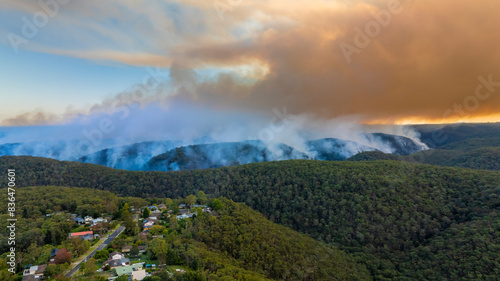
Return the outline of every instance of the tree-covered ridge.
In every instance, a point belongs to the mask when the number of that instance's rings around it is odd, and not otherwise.
[[[500,170],[500,139],[495,138],[491,139],[469,139],[455,143],[448,144],[438,149],[433,149],[417,152],[411,155],[399,155],[387,154],[380,152],[362,152],[348,159],[350,161],[366,161],[389,160],[408,161],[442,166],[457,167],[488,170]]]
[[[58,248],[63,248],[70,252],[69,256],[78,257],[91,247],[90,242],[68,239],[68,233],[77,231],[71,213],[77,213],[84,216],[88,215],[98,217],[102,213],[113,213],[117,211],[118,197],[110,192],[83,188],[74,188],[52,186],[32,187],[18,189],[15,194],[16,204],[16,247],[17,271],[29,265],[46,264],[53,249]],[[7,228],[9,216],[7,212],[7,204],[3,204],[0,209],[0,280],[11,280],[6,278],[13,275],[6,272],[6,256],[11,246],[8,242],[10,232]],[[7,192],[1,192],[0,197],[0,202],[7,202]],[[58,265],[56,271],[60,271],[66,268],[62,265]]]
[[[418,125],[410,126],[420,134],[420,140],[431,148],[442,148],[450,144],[469,140],[470,139],[489,139],[500,138],[500,123],[479,123],[475,124],[459,123],[458,124],[438,125]]]
[[[467,139],[460,141],[447,144],[440,147],[440,149],[451,150],[462,150],[460,151],[472,150],[480,148],[493,147],[500,147],[500,138],[496,138],[492,137],[494,138],[473,138]]]
[[[160,172],[133,172],[121,171],[95,166],[33,158],[5,158],[0,158],[0,168],[15,167],[19,170],[19,184],[26,185],[59,183],[111,190],[122,195],[179,198],[202,190],[210,196],[224,196],[239,202],[243,202],[272,220],[334,245],[357,256],[358,260],[364,261],[377,280],[415,278],[422,280],[467,280],[472,267],[475,275],[484,279],[496,277],[495,268],[500,265],[498,259],[480,257],[482,266],[478,266],[477,254],[494,257],[499,229],[494,225],[487,227],[485,223],[496,217],[500,203],[500,173],[487,171],[440,167],[392,161],[354,162],[290,161],[263,163],[209,170],[164,173]],[[462,245],[467,232],[477,228],[487,243],[479,243],[476,248],[470,249]],[[453,271],[432,263],[432,256],[456,265]],[[439,241],[449,242],[449,247],[442,247]],[[435,268],[433,275],[422,269]]]
[[[366,268],[341,251],[290,229],[267,220],[262,215],[246,206],[221,197],[213,200],[214,212],[210,213],[199,212],[193,219],[182,220],[174,224],[177,220],[172,217],[166,229],[162,224],[158,224],[156,231],[163,229],[164,237],[153,238],[149,246],[152,258],[160,260],[160,255],[165,254],[162,263],[183,265],[194,272],[212,280],[369,280],[369,274]],[[52,249],[63,247],[75,255],[75,251],[84,251],[89,248],[81,245],[89,242],[66,238],[74,225],[69,213],[92,207],[87,203],[91,203],[95,212],[115,213],[115,217],[125,216],[128,203],[147,206],[152,203],[139,198],[120,198],[110,193],[93,189],[58,187],[51,186],[22,188],[18,190],[19,206],[35,206],[29,218],[19,216],[18,220],[20,240],[18,251],[18,259],[20,267],[32,264],[46,264]],[[4,258],[9,248],[2,247],[0,258]],[[1,264],[0,277],[2,276],[5,264]],[[7,238],[2,231],[1,243]],[[78,244],[82,249],[73,248],[73,244]],[[131,239],[138,240],[136,234],[132,234]],[[199,279],[180,279],[174,280],[197,280]]]
[[[326,245],[305,235],[296,232],[286,227],[271,222],[255,211],[246,206],[224,198],[219,198],[220,204],[215,216],[206,213],[195,218],[192,227],[188,229],[192,231],[194,239],[205,244],[207,248],[214,249],[235,261],[239,267],[258,272],[269,278],[277,280],[369,280],[369,272],[362,266],[355,263],[353,259],[337,249]]]

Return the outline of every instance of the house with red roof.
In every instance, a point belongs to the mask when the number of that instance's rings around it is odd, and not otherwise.
[[[93,240],[93,231],[84,231],[86,232],[81,232],[69,233],[69,238],[79,238],[85,240]]]

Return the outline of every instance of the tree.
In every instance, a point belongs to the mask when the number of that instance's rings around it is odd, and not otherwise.
[[[85,264],[85,274],[89,276],[90,276],[94,275],[97,269],[96,260],[94,258],[90,258]]]
[[[185,273],[183,277],[183,280],[188,281],[205,281],[206,279],[201,272],[197,271],[189,271]]]
[[[160,281],[171,280],[169,276],[169,279],[161,279],[160,277],[156,276],[148,276],[144,278],[143,281]]]
[[[127,275],[122,275],[120,276],[114,280],[118,281],[128,281],[129,279]]]
[[[180,209],[178,205],[176,204],[175,203],[172,207],[172,215],[178,215],[180,213]]]
[[[61,265],[56,265],[50,264],[52,265],[48,265],[45,270],[44,273],[45,278],[49,280],[60,274],[60,273],[64,271],[64,270]]]
[[[149,218],[151,212],[150,211],[148,207],[144,208],[143,214],[143,218]]]
[[[128,211],[124,211],[122,214],[122,219],[124,222],[126,228],[126,232],[132,235],[135,235],[137,232],[137,225],[133,218],[132,214]]]
[[[139,255],[139,249],[137,245],[133,245],[131,251],[130,249],[130,254],[131,256],[135,256]]]
[[[59,250],[58,250],[55,256],[54,260],[56,264],[72,263],[71,262],[72,257],[71,254],[65,249],[67,248],[63,248]]]
[[[192,208],[194,203],[196,200],[196,196],[192,195],[190,195],[186,197],[186,204],[191,208]]]
[[[216,200],[213,200],[212,204],[212,208],[216,211],[220,210],[223,206],[222,202],[218,199],[214,199]]]
[[[126,211],[130,211],[130,208],[128,203],[125,203],[123,207],[123,210]]]
[[[159,238],[155,238],[157,239],[154,239],[151,245],[151,249],[157,258],[159,263],[161,264],[165,264],[167,257],[167,255],[168,247],[164,239]]]
[[[174,202],[173,201],[171,198],[166,198],[165,201],[165,205],[168,207],[172,206]]]
[[[4,269],[0,271],[0,280],[5,281],[14,281],[15,279],[15,275],[14,275],[6,269]]]
[[[206,204],[207,200],[208,200],[206,195],[203,191],[199,190],[197,194],[198,200],[200,203],[201,204]]]
[[[177,216],[173,215],[172,215],[169,220],[170,229],[175,230],[176,230],[179,228],[178,219],[177,221]]]
[[[158,225],[154,225],[149,229],[149,233],[154,236],[157,235],[158,235],[162,234],[165,229],[165,227],[163,226]]]
[[[104,249],[100,251],[97,251],[95,255],[93,256],[97,259],[102,261],[107,260],[107,259],[109,255],[109,251],[105,249]]]

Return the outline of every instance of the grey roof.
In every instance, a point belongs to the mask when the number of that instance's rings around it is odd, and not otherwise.
[[[121,258],[123,259],[110,260],[106,262],[110,267],[114,267],[126,265],[127,263],[130,264],[130,260],[127,258]]]

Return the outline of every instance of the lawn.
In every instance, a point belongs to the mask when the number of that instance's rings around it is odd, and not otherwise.
[[[132,264],[143,262],[144,262],[144,267],[148,264],[156,264],[158,267],[158,261],[156,260],[150,260],[147,255],[142,255],[136,258],[130,258]]]

